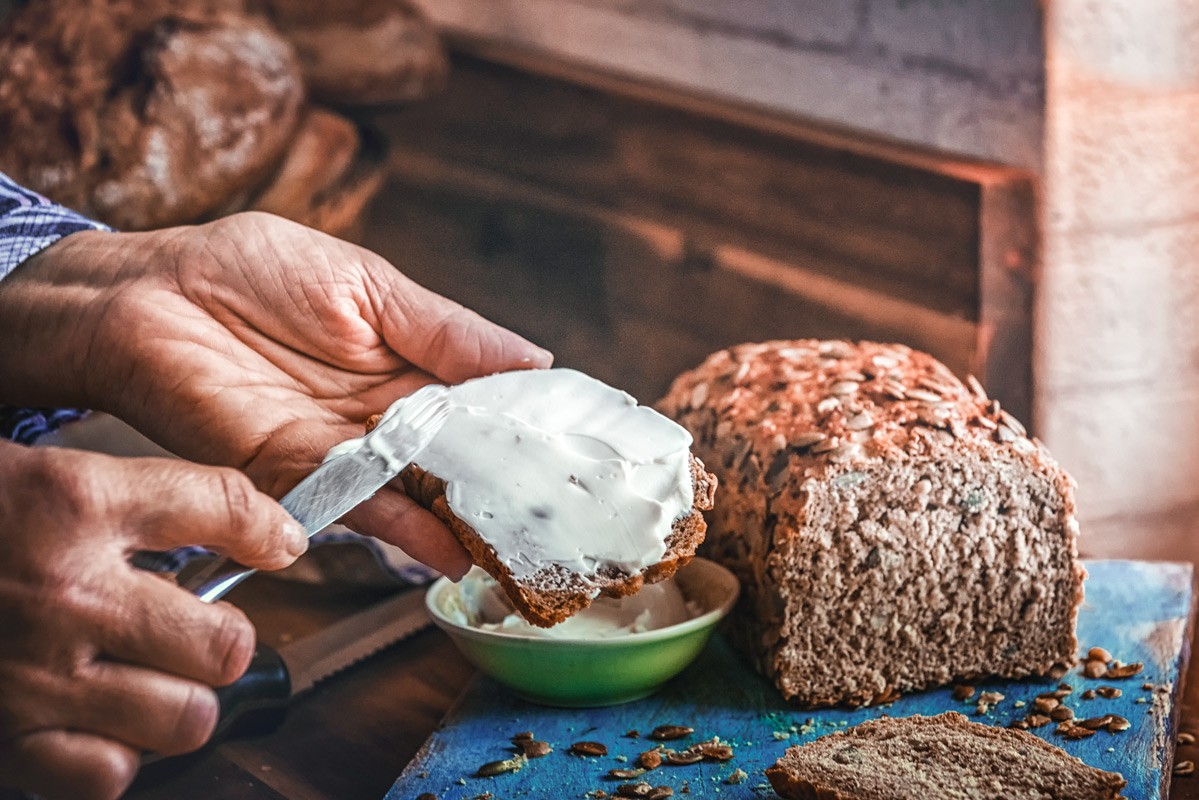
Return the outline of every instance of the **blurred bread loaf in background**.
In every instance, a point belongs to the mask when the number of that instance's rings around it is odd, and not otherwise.
[[[339,236],[352,236],[385,178],[387,145],[367,124],[306,102],[307,97],[353,107],[419,100],[442,86],[448,69],[444,48],[429,21],[402,0],[328,5],[300,0],[41,0],[0,6],[0,171],[57,201],[122,230],[143,230],[204,221],[247,208],[270,211]]]

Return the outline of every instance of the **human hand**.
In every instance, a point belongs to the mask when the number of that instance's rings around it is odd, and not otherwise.
[[[211,686],[227,685],[244,673],[254,650],[255,630],[240,611],[226,604],[207,605],[164,578],[128,566],[132,551],[201,543],[221,549],[243,563],[263,569],[283,568],[307,547],[303,530],[283,509],[238,472],[165,459],[120,459],[75,451],[0,443],[0,690],[0,785],[69,800],[117,798],[131,783],[143,750],[168,755],[194,750],[210,737],[220,711]]]
[[[413,283],[378,255],[271,215],[237,214],[207,225],[136,234],[77,233],[29,260],[0,285],[0,351],[27,359],[5,367],[28,395],[9,402],[78,404],[113,412],[168,449],[193,460],[242,468],[266,493],[279,497],[313,469],[333,444],[362,433],[363,421],[395,400],[434,380],[451,383],[498,371],[549,366],[553,357],[520,337]],[[469,569],[470,557],[438,519],[389,486],[348,515],[345,522],[354,529],[401,546],[407,553],[455,577]],[[68,366],[47,378],[46,360]],[[82,386],[82,397],[70,394],[71,385]]]

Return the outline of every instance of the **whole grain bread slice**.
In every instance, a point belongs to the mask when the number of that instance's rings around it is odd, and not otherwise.
[[[517,578],[503,563],[494,549],[473,527],[454,514],[447,500],[445,480],[415,465],[410,465],[401,473],[400,478],[409,496],[440,519],[455,535],[471,555],[473,561],[500,583],[510,601],[526,620],[540,627],[552,627],[590,605],[597,593],[612,597],[622,597],[636,593],[643,585],[668,579],[689,562],[702,542],[708,526],[701,512],[713,509],[717,480],[697,457],[690,455],[690,463],[693,493],[693,505],[689,513],[675,520],[666,542],[666,552],[662,559],[634,574],[602,568],[592,573],[578,573],[556,565],[547,565],[528,577]],[[372,430],[379,419],[378,414],[367,421],[367,431]]]
[[[929,717],[879,718],[800,746],[791,747],[765,774],[778,795],[793,800],[973,800],[1024,798],[1055,800],[1106,800],[1117,797],[1126,783],[1122,775],[1097,769],[1027,732],[975,723],[955,711]]]
[[[512,604],[530,623],[542,627],[551,627],[590,605],[597,592],[612,597],[621,597],[634,594],[646,583],[655,583],[672,577],[678,569],[688,563],[703,540],[707,527],[701,511],[712,509],[717,482],[697,457],[691,455],[691,465],[694,505],[688,514],[674,521],[663,558],[635,574],[603,569],[589,574],[577,573],[556,565],[545,566],[528,578],[518,578],[499,558],[495,550],[468,524],[454,514],[447,501],[445,481],[415,465],[408,466],[401,474],[406,493],[447,525],[471,555],[473,561],[499,582]]]

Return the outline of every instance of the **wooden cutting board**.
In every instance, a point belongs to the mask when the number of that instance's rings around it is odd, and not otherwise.
[[[413,800],[426,791],[443,800],[469,800],[488,793],[497,800],[525,797],[582,798],[599,788],[610,794],[622,782],[604,778],[609,769],[627,766],[652,743],[623,735],[632,728],[644,734],[664,722],[692,726],[696,733],[678,745],[717,736],[733,745],[736,755],[732,761],[660,768],[642,777],[654,785],[670,785],[677,796],[728,799],[774,797],[763,772],[788,748],[878,716],[930,715],[956,709],[985,724],[1004,725],[1027,714],[1036,695],[1056,687],[1058,681],[983,682],[977,690],[1001,692],[1005,698],[986,714],[977,714],[976,702],[954,701],[948,688],[904,697],[888,706],[850,711],[835,709],[808,711],[791,708],[717,636],[694,664],[654,696],[622,706],[582,710],[545,708],[520,700],[486,677],[479,677],[468,688],[386,796],[386,800]],[[1124,662],[1144,662],[1144,672],[1126,680],[1090,680],[1077,667],[1061,680],[1076,689],[1064,702],[1081,718],[1113,713],[1130,719],[1133,728],[1117,735],[1102,731],[1088,739],[1069,741],[1054,735],[1052,725],[1033,732],[1094,766],[1122,773],[1129,782],[1123,794],[1130,800],[1164,800],[1169,788],[1181,684],[1189,655],[1193,594],[1190,564],[1119,561],[1087,561],[1086,599],[1078,620],[1081,647],[1103,646]],[[553,745],[556,751],[514,773],[488,778],[474,777],[481,763],[511,757],[510,736],[527,729]],[[565,752],[570,743],[582,740],[603,742],[610,750],[607,757],[581,758]],[[1083,690],[1103,685],[1118,686],[1123,695],[1116,699],[1081,699]],[[742,783],[728,782],[738,768],[748,775]]]

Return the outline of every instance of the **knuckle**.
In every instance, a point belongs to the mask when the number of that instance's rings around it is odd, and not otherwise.
[[[245,672],[253,655],[256,639],[255,629],[243,612],[226,604],[220,604],[212,608],[221,612],[213,638],[214,644],[213,651],[217,656],[216,685],[226,685],[235,681]]]
[[[56,506],[77,517],[91,515],[101,504],[103,494],[99,487],[100,476],[92,467],[92,459],[85,457],[72,457],[69,463],[57,454],[40,453],[38,457],[31,459],[25,478],[36,492],[35,496],[51,497]]]
[[[219,485],[219,494],[223,499],[231,523],[239,526],[244,524],[253,517],[257,504],[257,491],[250,479],[245,474],[233,469],[224,468],[216,470],[216,479]]]
[[[169,742],[165,742],[161,751],[165,754],[174,754],[193,751],[203,746],[208,740],[216,724],[219,713],[219,705],[213,690],[200,684],[189,684],[178,705]]]

